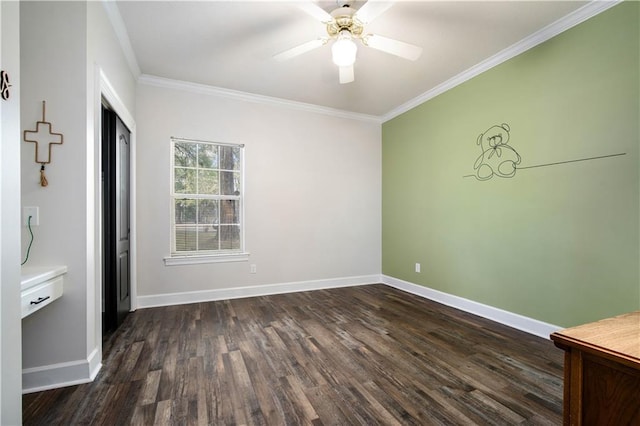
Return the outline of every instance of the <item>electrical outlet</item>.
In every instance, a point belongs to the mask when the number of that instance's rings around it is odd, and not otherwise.
[[[39,208],[37,207],[23,207],[23,223],[25,227],[29,226],[29,217],[31,217],[30,225],[33,226],[38,226],[39,224]]]
[[[250,273],[252,274],[256,274],[257,272],[257,268],[256,264],[251,264],[250,267]]]
[[[421,267],[420,263],[416,263],[415,266],[415,271],[416,273],[420,273],[421,271]]]

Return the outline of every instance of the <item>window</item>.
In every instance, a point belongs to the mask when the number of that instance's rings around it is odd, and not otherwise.
[[[244,254],[243,231],[243,145],[236,145],[172,138],[172,170],[171,257]]]

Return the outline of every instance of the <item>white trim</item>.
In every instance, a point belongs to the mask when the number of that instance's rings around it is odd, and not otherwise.
[[[85,313],[86,325],[85,356],[94,358],[96,352],[100,363],[102,338],[101,331],[101,286],[102,282],[101,263],[101,181],[100,177],[101,163],[101,155],[100,144],[102,133],[100,126],[101,120],[101,74],[99,66],[94,63],[92,69],[87,68],[87,74],[93,78],[87,78],[87,117],[86,192],[86,265],[86,309]],[[86,374],[83,368],[78,367],[78,371],[69,371],[63,368],[59,371],[53,373],[54,378],[52,384],[47,372],[42,378],[39,374],[29,382],[29,375],[24,371],[41,371],[42,368],[23,370],[23,393],[43,389],[65,386],[67,382],[88,381],[83,376],[89,376],[90,368],[87,363]]]
[[[250,253],[246,252],[240,253],[230,253],[211,255],[188,255],[182,256],[178,255],[165,257],[164,262],[165,266],[173,266],[197,264],[218,263],[235,262],[248,261],[249,259]]]
[[[223,300],[271,295],[316,290],[363,285],[375,283],[380,283],[380,275],[369,275],[340,278],[264,285],[258,286],[250,286],[235,288],[205,290],[201,291],[162,294],[143,296],[138,296],[138,308],[146,308]]]
[[[265,285],[175,293],[160,294],[144,296],[138,296],[138,308],[146,308],[242,298],[344,287],[381,283],[400,290],[467,312],[528,333],[548,340],[550,334],[563,328],[557,326],[463,298],[385,275],[367,275],[360,276]]]
[[[620,3],[622,0],[594,0],[584,6],[501,51],[455,76],[436,86],[428,91],[397,107],[380,117],[382,122],[388,121],[451,89],[526,51],[595,16]]]
[[[93,381],[99,372],[102,366],[101,361],[101,350],[95,348],[88,357],[89,377],[90,381]]]
[[[550,324],[426,287],[384,275],[366,275],[349,277],[244,287],[142,296],[137,296],[138,308],[146,308],[242,298],[280,294],[382,283],[391,287],[500,323],[548,340],[550,334],[561,329],[561,327]],[[87,359],[32,368],[22,370],[23,393],[29,393],[92,382],[101,368],[99,348],[95,348]]]
[[[342,118],[378,123],[381,123],[381,117],[358,113],[289,100],[244,92],[235,90],[189,82],[176,80],[144,74],[137,79],[140,84],[178,90],[230,99],[263,104],[322,114]]]
[[[102,0],[102,4],[115,33],[130,70],[136,80],[141,74],[141,72],[133,49],[123,20],[118,7],[114,0]]]
[[[49,365],[32,368],[22,369],[23,394],[37,392],[69,386],[92,382],[98,373],[101,367],[98,350],[94,350],[89,356],[87,360],[80,360]]]
[[[246,144],[236,143],[220,142],[208,140],[190,139],[192,138],[177,137],[171,136],[170,138],[172,142],[178,142],[199,143],[222,146],[233,147],[244,148]]]
[[[130,131],[134,129],[136,125],[133,116],[127,108],[109,81],[103,70],[98,66],[99,71],[101,96],[104,97]]]
[[[382,275],[382,282],[387,285],[406,292],[423,297],[454,308],[477,315],[482,317],[545,339],[549,339],[550,334],[562,329],[562,327],[557,326],[507,311],[443,292],[388,276]]]

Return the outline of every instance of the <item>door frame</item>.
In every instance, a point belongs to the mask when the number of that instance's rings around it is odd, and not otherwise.
[[[87,340],[87,350],[91,355],[96,350],[95,356],[90,358],[99,370],[102,356],[102,320],[103,234],[102,211],[103,206],[102,179],[100,171],[102,162],[102,107],[103,103],[118,115],[130,132],[130,168],[129,172],[130,184],[129,198],[130,214],[130,279],[131,311],[135,311],[137,307],[136,224],[136,124],[132,115],[124,104],[102,69],[96,64],[94,68],[93,115],[93,139],[91,169],[88,173],[93,182],[92,188],[87,189],[92,192],[89,196],[93,210],[88,217],[91,229],[87,236],[93,236],[93,241],[88,241],[89,262],[95,266],[88,274],[88,287],[87,295],[89,328],[88,333],[92,334]]]

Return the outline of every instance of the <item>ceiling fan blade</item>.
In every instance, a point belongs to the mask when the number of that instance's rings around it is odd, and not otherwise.
[[[327,43],[328,39],[321,38],[312,40],[282,52],[273,56],[273,58],[279,61],[284,61],[303,54],[317,48],[322,46]]]
[[[347,66],[339,67],[339,76],[340,84],[344,84],[349,83],[354,81],[354,65],[349,65],[351,66]]]
[[[406,59],[414,61],[418,59],[422,52],[422,48],[418,46],[381,36],[372,34],[367,36],[363,40],[365,45],[384,52]]]
[[[393,6],[394,2],[390,1],[385,1],[369,0],[356,12],[355,16],[361,23],[366,24],[371,22],[387,10],[392,6]]]
[[[319,21],[325,23],[329,22],[333,19],[331,15],[315,3],[312,1],[304,1],[297,4],[298,7],[305,12]]]

